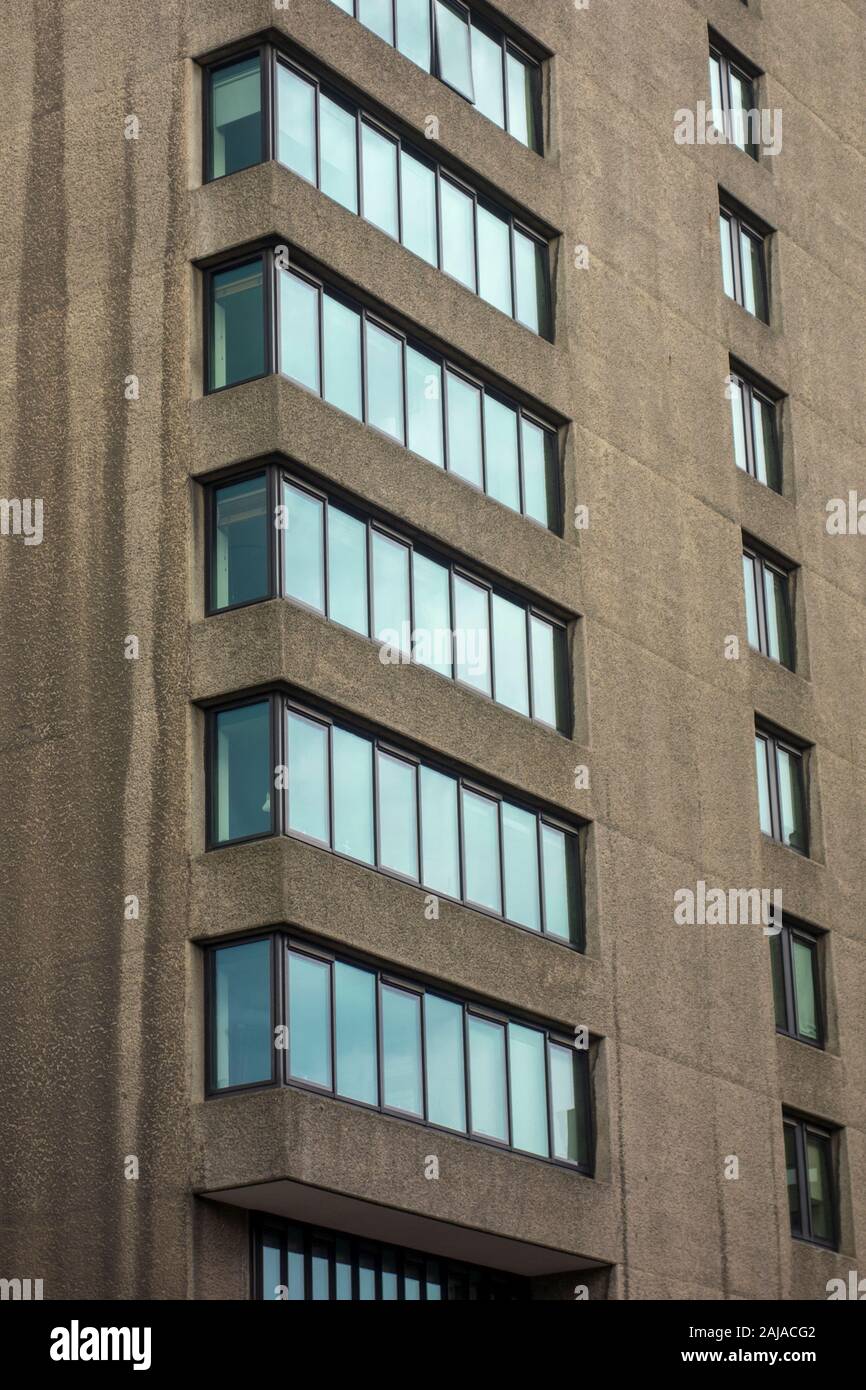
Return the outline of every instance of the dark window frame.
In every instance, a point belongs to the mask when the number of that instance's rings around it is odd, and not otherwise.
[[[796,1113],[785,1110],[783,1114],[783,1127],[792,1130],[795,1135],[797,1180],[800,1210],[801,1228],[796,1230],[791,1226],[792,1238],[830,1250],[839,1250],[840,1221],[839,1200],[840,1195],[838,1131]],[[828,1177],[831,1191],[827,1194],[832,1233],[830,1238],[822,1237],[812,1232],[811,1204],[808,1187],[808,1162],[806,1140],[809,1135],[816,1137],[826,1144],[828,1153]]]
[[[738,385],[741,395],[747,470],[737,469],[778,495],[784,495],[784,464],[779,413],[785,396],[762,382],[733,360],[730,364],[729,379]],[[770,408],[773,434],[774,461],[778,474],[778,488],[769,480],[765,485],[758,475],[753,404],[755,400]]]
[[[729,230],[734,288],[733,301],[759,322],[769,327],[772,319],[772,308],[770,292],[770,270],[769,257],[772,232],[727,201],[721,199],[719,209],[720,219],[727,221]],[[741,239],[743,235],[758,243],[760,250],[759,262],[760,272],[760,296],[759,311],[762,307],[764,312],[752,313],[745,303],[744,276]]]
[[[371,568],[372,536],[376,533],[389,537],[409,549],[410,625],[416,627],[412,557],[416,554],[446,568],[449,576],[449,600],[453,631],[455,615],[453,583],[457,574],[488,593],[489,651],[491,694],[459,678],[455,658],[449,680],[483,699],[554,732],[570,738],[574,727],[574,698],[569,672],[570,630],[577,617],[570,621],[548,611],[536,597],[523,593],[468,567],[461,558],[425,538],[418,539],[398,522],[382,515],[293,469],[290,463],[270,458],[257,464],[222,471],[212,479],[199,480],[205,494],[205,616],[210,617],[280,598],[341,627],[331,615],[328,509],[332,505],[364,525],[366,534],[368,632],[364,634],[347,628],[379,647],[383,645],[374,635],[373,589]],[[265,479],[268,593],[256,598],[219,606],[214,604],[214,575],[217,496],[221,488],[257,478]],[[286,533],[274,524],[276,509],[282,502],[284,482],[323,504],[324,611],[284,592]],[[496,699],[495,660],[493,637],[493,597],[498,597],[525,610],[526,666],[529,713],[525,715]],[[560,635],[563,672],[565,678],[563,728],[551,724],[534,713],[535,696],[533,675],[532,618],[551,626]],[[416,663],[413,651],[412,663],[433,670],[423,663]]]
[[[208,852],[281,836],[296,839],[375,872],[514,927],[582,954],[585,950],[586,924],[582,855],[585,824],[546,811],[520,793],[503,792],[427,752],[419,754],[384,732],[365,727],[357,720],[336,715],[322,707],[281,691],[271,691],[208,703],[206,713],[205,756],[206,813],[206,848]],[[412,878],[380,863],[378,760],[375,755],[378,748],[404,761],[444,774],[456,782],[460,898],[422,883],[422,817],[420,796],[416,800],[416,856],[419,878]],[[218,716],[226,711],[268,701],[270,706],[271,830],[230,840],[219,840],[216,835],[216,730]],[[276,789],[274,771],[287,765],[287,720],[290,713],[328,729],[329,845],[289,827],[288,788]],[[373,863],[333,848],[335,814],[333,740],[333,729],[340,729],[370,742],[372,762]],[[504,841],[501,804],[505,803],[534,816],[537,823],[540,927],[538,931],[505,915],[505,886],[502,864]],[[465,843],[462,801],[463,788],[496,801],[502,912],[474,903],[466,896]],[[548,931],[541,839],[543,825],[564,834],[574,886],[573,916],[575,941]]]
[[[500,127],[496,121],[489,122],[517,139],[510,130],[510,117],[507,72],[507,53],[511,52],[530,68],[534,74],[532,104],[533,123],[538,143],[523,146],[543,158],[546,150],[544,130],[544,61],[530,52],[486,16],[477,15],[473,7],[462,0],[442,0],[448,7],[468,17],[469,29],[470,64],[472,55],[472,31],[478,28],[502,50],[502,64],[504,125]],[[435,0],[429,1],[430,67],[421,71],[427,71],[470,105],[478,109],[475,101],[447,81],[440,73],[437,40],[437,17]],[[398,23],[396,0],[391,0],[393,42],[382,40],[397,51]],[[359,23],[357,0],[353,0],[353,16]],[[488,118],[479,110],[484,120]]]
[[[594,1178],[596,1136],[590,1049],[579,1049],[563,1028],[509,1008],[507,1012],[476,998],[407,975],[343,947],[335,949],[287,926],[251,934],[237,934],[200,944],[206,955],[214,955],[220,949],[272,937],[272,984],[279,992],[272,1001],[271,1036],[283,1028],[287,1046],[273,1049],[272,1080],[223,1088],[214,1087],[213,1037],[216,1011],[212,993],[215,966],[207,961],[205,968],[205,1017],[207,1021],[205,1062],[205,1099],[210,1100],[245,1091],[286,1088],[307,1091],[365,1111],[394,1117],[427,1129]],[[335,1036],[336,1024],[334,965],[343,964],[375,976],[377,1093],[376,1103],[341,1095],[337,1089]],[[329,966],[329,1000],[330,1086],[292,1077],[290,1053],[289,958],[292,953]],[[423,1000],[428,994],[462,1009],[465,1130],[437,1124],[428,1118],[428,1081]],[[422,1110],[420,1115],[384,1104],[382,991],[387,986],[420,998],[420,1087]],[[514,1131],[508,1038],[509,1022],[544,1035],[548,1156],[515,1147],[511,1140]],[[469,1018],[478,1018],[504,1027],[504,1080],[508,1139],[503,1141],[472,1129],[469,1036]],[[577,1101],[581,1108],[588,1159],[584,1164],[554,1156],[553,1093],[550,1065],[550,1047],[567,1050],[572,1058]]]
[[[826,1050],[826,1011],[824,999],[824,978],[823,959],[825,934],[786,918],[783,922],[782,931],[775,937],[770,937],[771,945],[776,940],[780,953],[784,1010],[786,1017],[784,1026],[776,1022],[776,1032],[820,1051]],[[808,947],[812,954],[816,1007],[817,1039],[810,1038],[799,1031],[793,956],[793,944],[795,940]]]
[[[406,1266],[417,1265],[421,1270],[419,1301],[459,1301],[448,1298],[451,1279],[462,1281],[465,1288],[475,1287],[479,1294],[477,1301],[529,1301],[530,1281],[524,1277],[423,1252],[415,1249],[270,1214],[253,1213],[251,1221],[252,1269],[252,1298],[257,1301],[276,1301],[264,1299],[262,1254],[265,1241],[269,1239],[280,1248],[281,1287],[287,1287],[288,1236],[301,1235],[304,1270],[304,1301],[312,1301],[312,1252],[314,1240],[329,1246],[329,1301],[360,1301],[360,1259],[365,1256],[372,1259],[375,1301],[384,1301],[382,1294],[382,1262],[385,1255],[394,1257],[398,1293],[395,1301],[405,1301]],[[337,1244],[340,1240],[348,1246],[352,1293],[352,1300],[337,1300],[335,1267]],[[427,1272],[432,1266],[438,1272],[441,1300],[427,1300]],[[491,1291],[500,1290],[500,1298],[490,1298]]]
[[[261,107],[260,158],[247,168],[269,161],[272,156],[273,105],[269,63],[267,56],[268,43],[259,42],[233,50],[230,55],[203,66],[203,109],[202,113],[203,163],[203,183],[218,182],[231,174],[213,175],[213,124],[212,120],[213,76],[220,70],[257,55],[260,63]]]
[[[722,100],[722,116],[728,141],[736,148],[740,148],[732,138],[734,109],[732,102],[731,75],[735,76],[750,86],[751,106],[746,110],[758,108],[758,83],[762,75],[761,71],[725,43],[711,31],[709,38],[709,57],[718,61],[720,68],[720,85]],[[747,128],[747,144],[742,152],[748,154],[754,161],[759,161],[759,146],[750,138],[752,133]]]
[[[810,749],[787,734],[775,730],[766,724],[759,721],[755,727],[755,739],[764,741],[766,752],[772,833],[768,838],[805,858],[810,858],[811,835],[809,793],[809,780],[807,759]],[[783,834],[778,752],[780,749],[796,759],[799,773],[803,811],[805,848],[784,841]]]
[[[754,586],[759,642],[758,648],[752,648],[782,668],[793,672],[797,672],[797,638],[795,618],[796,608],[795,584],[798,567],[781,559],[748,537],[743,536],[743,555],[753,561]],[[772,655],[769,649],[769,630],[766,591],[764,581],[765,570],[782,577],[784,584],[784,619],[791,657],[790,664]]]
[[[562,535],[564,510],[563,499],[562,453],[559,428],[485,380],[482,376],[459,365],[440,349],[429,346],[419,335],[403,330],[360,298],[345,292],[292,259],[290,247],[285,268],[275,266],[276,249],[288,244],[271,238],[257,249],[212,260],[201,268],[204,279],[203,331],[204,395],[212,395],[273,375],[282,376],[335,410],[341,408],[327,401],[324,395],[323,297],[328,294],[361,316],[361,362],[362,418],[348,417],[433,467],[440,466],[410,448],[408,441],[407,404],[408,398],[407,349],[412,349],[435,362],[442,374],[441,412],[443,451],[442,470],[495,502],[499,501],[488,490],[487,454],[489,450],[484,405],[487,396],[514,412],[517,418],[517,460],[521,510],[505,508],[546,532]],[[264,263],[263,287],[265,303],[265,371],[254,377],[211,388],[212,338],[214,327],[214,277],[221,272],[260,260]],[[279,358],[280,318],[279,273],[289,273],[315,290],[318,297],[317,369],[319,386],[317,391],[281,371]],[[366,322],[401,342],[401,391],[403,430],[401,439],[384,431],[368,420],[368,387],[369,383]],[[482,488],[453,470],[448,425],[448,374],[462,379],[480,392],[480,412],[482,463]],[[546,525],[527,513],[523,425],[524,420],[543,432],[554,455],[551,496],[552,524]]]

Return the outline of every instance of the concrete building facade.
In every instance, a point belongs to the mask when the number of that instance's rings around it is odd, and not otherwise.
[[[866,256],[864,0],[497,1],[433,6],[432,72],[398,49],[425,43],[425,0],[389,41],[390,0],[355,16],[351,2],[8,0],[0,102],[2,217],[0,352],[2,920],[0,983],[0,1278],[43,1278],[46,1298],[236,1299],[290,1297],[817,1300],[866,1261],[866,929],[862,893],[866,814]],[[375,605],[425,626],[423,576],[450,596],[451,627],[466,636],[460,605],[484,595],[488,663],[384,659]],[[755,151],[710,136],[714,73],[727,111],[746,93],[775,123]],[[364,186],[341,200],[326,183],[359,171],[322,157],[323,129],[349,117]],[[781,892],[785,923],[723,918],[713,893]],[[342,1022],[340,992],[363,978],[372,992],[371,1041]],[[265,941],[266,974],[220,973],[214,950]],[[213,78],[258,56],[259,109]],[[436,184],[432,254],[419,252],[421,189]],[[231,733],[220,711],[262,709],[264,736]],[[451,234],[465,212],[475,230],[465,276]],[[351,571],[337,536],[351,525],[366,558]],[[434,1010],[459,1023],[452,1053],[435,1033]],[[489,74],[501,60],[504,97],[498,125]],[[398,400],[381,371],[388,352],[400,359]],[[318,792],[305,729],[328,762]],[[284,532],[264,523],[296,488]]]

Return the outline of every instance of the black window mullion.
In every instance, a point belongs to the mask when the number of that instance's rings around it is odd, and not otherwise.
[[[547,935],[547,918],[546,895],[543,854],[543,844],[542,819],[540,815],[536,815],[536,847],[539,881],[541,920],[541,935]]]
[[[535,707],[534,670],[532,651],[532,607],[527,603],[525,611],[526,648],[527,658],[526,669],[528,685],[529,711],[529,718],[536,720]],[[557,644],[555,639],[554,646]]]
[[[747,458],[747,471],[750,476],[757,479],[757,458],[753,401],[753,393],[751,384],[743,379],[738,377],[740,384],[740,398]]]
[[[770,651],[765,585],[764,564],[763,557],[753,552],[746,552],[752,562],[752,573],[753,591],[755,595],[759,642],[759,650],[769,657]]]
[[[504,35],[498,35],[500,51],[500,66],[503,96],[504,128],[510,135],[511,127],[510,93],[509,89],[507,65],[507,47]]]
[[[771,807],[771,820],[774,838],[780,842],[782,841],[782,822],[779,777],[778,748],[774,737],[765,735],[768,758],[768,778]]]
[[[469,1011],[465,1004],[462,1007],[464,1051],[464,1079],[466,1122],[466,1134],[471,1137],[474,1133],[472,1111],[472,1097],[470,1055]]]
[[[504,920],[508,920],[507,911],[505,877],[504,845],[503,802],[502,798],[497,797],[495,802],[497,809],[497,820],[500,888],[501,914]]]
[[[793,971],[793,960],[791,934],[789,927],[783,927],[780,937],[780,943],[783,973],[783,985],[785,1000],[786,1021],[787,1031],[794,1036],[797,1031]]]
[[[744,287],[742,253],[742,231],[739,219],[729,213],[729,224],[731,229],[732,247],[732,259],[735,287],[735,301],[744,308]]]

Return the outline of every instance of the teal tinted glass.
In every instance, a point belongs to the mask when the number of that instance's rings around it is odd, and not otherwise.
[[[262,1251],[262,1296],[264,1301],[272,1301],[281,1299],[281,1275],[280,1271],[281,1259],[280,1247],[266,1239],[263,1244]]]
[[[321,612],[325,609],[324,549],[324,505],[322,500],[284,481],[282,489],[282,499],[284,510],[284,582],[286,595]]]
[[[541,919],[538,850],[538,824],[536,816],[504,801],[502,807],[503,857],[505,877],[505,915],[511,920],[536,931],[541,931]]]
[[[447,375],[447,397],[449,469],[480,489],[483,485],[482,448],[482,395],[481,390],[449,371]]]
[[[526,418],[521,419],[524,484],[524,509],[526,515],[549,529],[553,529],[557,525],[558,503],[557,489],[556,438],[552,432],[534,424]]]
[[[791,1125],[785,1123],[784,1130],[786,1172],[786,1182],[792,1234],[802,1234],[802,1216],[798,1172],[797,1149],[797,1130]]]
[[[376,978],[375,973],[337,962],[334,967],[335,1024],[336,1030],[336,1090],[340,1096],[374,1105],[378,1103],[376,996]]]
[[[587,1142],[575,1072],[575,1055],[573,1050],[550,1043],[549,1048],[549,1058],[552,1120],[553,1124],[553,1153],[556,1158],[570,1162],[584,1164],[588,1161]]]
[[[269,588],[268,565],[268,523],[267,480],[264,474],[214,489],[214,537],[211,581],[213,606],[219,608],[253,602],[268,596]]]
[[[764,242],[755,235],[742,229],[740,236],[744,305],[747,310],[764,321],[768,321],[768,316],[764,272]]]
[[[494,697],[497,702],[526,716],[530,714],[527,632],[527,614],[525,608],[494,593],[492,597],[493,632],[493,664],[495,680]]]
[[[508,128],[510,133],[523,144],[534,150],[540,150],[541,144],[538,115],[538,101],[539,79],[538,69],[525,61],[509,49],[506,59],[508,98]]]
[[[381,866],[413,879],[418,878],[417,799],[415,764],[378,752],[378,793],[380,841],[379,846],[379,861]]]
[[[452,6],[445,0],[435,0],[435,15],[438,73],[441,79],[454,88],[470,101],[474,100],[471,54],[471,43],[468,17],[465,11]]]
[[[366,324],[368,423],[402,443],[404,439],[403,376],[402,343],[397,337],[379,328],[368,320]]]
[[[579,922],[577,872],[574,837],[550,825],[541,824],[545,926],[546,933],[575,945],[579,943]]]
[[[410,548],[377,530],[372,533],[373,554],[372,558],[374,617],[374,632],[376,639],[395,651],[405,652],[407,657],[411,652],[410,567]]]
[[[506,1084],[505,1029],[501,1025],[471,1014],[468,1020],[470,1072],[471,1124],[473,1132],[505,1143],[509,1141]]]
[[[436,175],[433,168],[417,159],[403,149],[401,155],[401,179],[403,242],[405,246],[433,266],[438,265],[438,248],[436,190]]]
[[[777,750],[782,837],[784,843],[805,852],[807,848],[803,763],[802,757],[779,746]]]
[[[440,467],[444,466],[443,413],[442,402],[442,367],[440,362],[413,348],[406,346],[408,448]]]
[[[289,952],[289,1073],[295,1079],[327,1087],[331,1087],[330,970],[328,964],[294,952]]]
[[[271,778],[270,705],[267,700],[257,703],[219,712],[215,718],[215,761],[213,794],[215,839],[221,843],[242,838],[270,833],[272,826],[271,803]]]
[[[490,643],[490,592],[486,589],[455,573],[454,580],[454,599],[455,617],[454,638],[457,679],[478,690],[491,695]]]
[[[271,947],[269,941],[257,941],[214,950],[214,1042],[215,1046],[213,1086],[219,1089],[268,1081],[272,1078],[271,993]]]
[[[217,69],[211,73],[211,178],[218,178],[258,163],[262,158],[261,82],[259,54]]]
[[[487,470],[487,492],[493,497],[516,512],[521,510],[519,471],[518,426],[518,413],[489,394],[484,395],[484,409]]]
[[[319,354],[319,293],[317,288],[289,272],[279,270],[280,317],[280,372],[316,393],[320,393]]]
[[[788,576],[778,569],[765,564],[763,570],[769,656],[789,668],[793,669],[793,648],[788,591],[790,586]]]
[[[311,1243],[310,1271],[311,1275],[311,1297],[313,1301],[325,1301],[330,1299],[331,1295],[330,1260],[330,1242],[314,1237]]]
[[[505,109],[503,71],[503,46],[473,23],[472,30],[472,64],[476,107],[487,117],[501,128],[505,127]]]
[[[421,1017],[419,996],[384,984],[381,989],[383,1068],[383,1102],[386,1107],[417,1115],[423,1114],[421,1074]]]
[[[514,1147],[544,1157],[549,1156],[545,1046],[545,1036],[542,1032],[509,1022],[508,1028],[509,1072],[512,1124],[512,1143]]]
[[[440,182],[440,196],[442,235],[442,269],[469,289],[476,290],[474,228],[474,206],[472,198],[444,177]]]
[[[511,274],[511,231],[508,221],[479,204],[477,209],[478,235],[479,294],[486,301],[510,316],[513,312]]]
[[[745,429],[744,410],[744,392],[742,384],[737,378],[731,376],[729,384],[732,408],[732,418],[735,460],[736,466],[744,472],[748,472],[748,460]]]
[[[210,389],[215,390],[261,376],[265,370],[265,348],[263,266],[260,258],[243,265],[215,273],[212,278],[212,337],[210,345]]]
[[[722,265],[723,286],[725,294],[731,299],[735,299],[735,285],[733,259],[732,234],[732,225],[730,220],[725,214],[720,214],[719,223]]]
[[[357,0],[357,18],[373,32],[393,46],[394,42],[392,0]]]
[[[807,1132],[806,1139],[807,1175],[812,1235],[821,1240],[832,1241],[834,1233],[834,1218],[832,1205],[831,1156],[830,1140],[822,1136]]]
[[[374,862],[373,782],[373,752],[371,742],[336,726],[333,731],[334,830],[334,850],[369,864]]]
[[[777,492],[781,492],[781,465],[775,425],[776,409],[772,402],[753,393],[752,401],[753,431],[757,478]]]
[[[367,562],[367,528],[365,523],[330,503],[327,515],[328,539],[328,586],[329,616],[336,622],[364,635],[369,635]]]
[[[346,1238],[338,1237],[335,1242],[335,1265],[336,1299],[340,1301],[348,1301],[352,1299],[352,1280],[351,1247],[350,1243]]]
[[[363,415],[361,349],[361,314],[326,292],[323,298],[323,313],[324,399],[360,421]]]
[[[309,182],[316,183],[316,86],[279,61],[277,67],[277,159]]]
[[[569,684],[566,665],[567,657],[566,635],[563,629],[531,614],[530,619],[530,640],[531,644],[533,717],[563,732],[567,731],[569,719]]]
[[[466,1130],[463,1009],[460,1005],[427,993],[424,998],[427,1101],[429,1123],[460,1131]]]
[[[465,894],[468,901],[500,914],[502,908],[499,853],[499,818],[498,803],[464,788],[462,792],[464,851]]]
[[[760,646],[758,611],[756,591],[756,562],[753,556],[744,553],[743,558],[743,568],[744,588],[746,608],[748,641],[751,647],[757,650]]]
[[[423,882],[426,887],[454,898],[460,898],[459,842],[458,837],[458,785],[456,780],[422,765],[420,774],[422,865]]]
[[[819,1038],[819,1010],[817,980],[817,952],[814,946],[795,936],[791,939],[794,991],[797,1020],[797,1032],[799,1036],[817,1042]]]
[[[363,212],[364,218],[395,239],[399,238],[397,143],[362,121]]]
[[[330,844],[329,795],[329,727],[290,712],[287,721],[288,759],[288,823],[291,830],[314,839],[326,845]]]
[[[413,555],[414,639],[413,653],[415,661],[450,677],[453,671],[450,605],[450,580],[448,567],[415,551]]]
[[[516,319],[537,334],[547,335],[549,327],[547,284],[547,247],[515,229],[514,237],[515,257]]]
[[[429,0],[396,0],[397,42],[396,46],[400,52],[426,71],[430,71],[431,61],[430,7]]]
[[[357,121],[355,113],[321,93],[319,103],[320,137],[320,176],[321,188],[324,193],[354,213],[358,213],[357,160]]]
[[[768,835],[773,834],[769,781],[768,761],[769,751],[766,739],[756,735],[755,745],[757,784],[759,807],[759,819],[762,832]]]

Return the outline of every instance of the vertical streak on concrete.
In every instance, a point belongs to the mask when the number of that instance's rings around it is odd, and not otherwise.
[[[619,1202],[621,1253],[622,1257],[621,1280],[617,1287],[622,1300],[626,1302],[629,1298],[630,1267],[626,1162],[625,1120],[623,1075],[624,1059],[624,1045],[621,1032],[619,1006],[617,944],[613,932],[611,938],[612,965],[611,970],[611,991],[613,1018],[613,1034],[607,1045],[609,1050],[616,1038],[616,1053],[615,1062],[616,1084],[615,1102],[610,1115],[610,1133],[616,1135],[619,1175]]]

